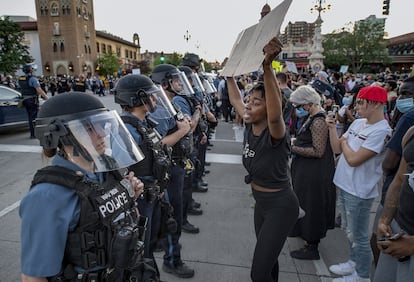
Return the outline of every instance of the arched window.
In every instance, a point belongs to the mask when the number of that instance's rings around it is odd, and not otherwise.
[[[88,53],[91,54],[91,48],[89,44],[88,47]]]
[[[63,52],[64,52],[64,44],[62,41],[60,44],[60,51]]]
[[[53,52],[57,52],[58,48],[57,43],[55,42],[53,42]]]
[[[59,6],[57,2],[52,2],[51,5],[51,16],[58,16],[59,14]]]
[[[85,53],[86,55],[88,52],[88,50],[87,45],[84,45]]]

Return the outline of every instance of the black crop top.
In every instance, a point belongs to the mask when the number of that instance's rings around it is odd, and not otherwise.
[[[290,151],[290,144],[289,135],[287,132],[283,139],[274,144],[268,128],[263,131],[260,136],[253,136],[251,123],[246,126],[244,137],[243,164],[249,174],[247,175],[245,180],[246,184],[253,182],[260,186],[271,189],[281,189],[290,188],[290,183],[288,175],[288,163]]]

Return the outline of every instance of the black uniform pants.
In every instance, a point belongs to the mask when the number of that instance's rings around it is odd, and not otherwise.
[[[36,96],[32,98],[28,98],[23,101],[23,104],[27,112],[28,118],[28,122],[30,130],[30,137],[35,137],[34,130],[34,122],[37,117],[38,109],[38,105]]]
[[[175,234],[171,234],[167,235],[167,238],[163,240],[164,258],[164,263],[173,266],[177,264],[181,259],[180,248],[179,243],[179,239],[181,235],[181,231],[183,212],[183,196],[184,176],[185,172],[183,167],[180,165],[174,165],[171,169],[171,176],[170,181],[167,188],[168,199],[174,210],[174,218],[177,223],[177,231]]]

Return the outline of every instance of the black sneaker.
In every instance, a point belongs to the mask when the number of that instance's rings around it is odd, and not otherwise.
[[[190,278],[194,276],[194,270],[189,268],[187,265],[182,262],[180,262],[173,267],[168,264],[163,263],[162,269],[166,272],[174,275],[180,278]]]
[[[202,215],[203,213],[203,211],[199,208],[193,207],[195,206],[191,206],[187,209],[187,213],[190,215]]]
[[[193,225],[189,222],[187,222],[182,225],[182,231],[187,232],[185,233],[196,234],[200,232],[199,228]]]
[[[296,259],[305,260],[319,260],[320,258],[320,256],[318,250],[318,246],[316,245],[305,245],[303,248],[290,252],[291,257]]]
[[[199,182],[198,184],[193,186],[192,189],[193,193],[194,192],[204,193],[208,191],[208,188],[204,186],[202,186]]]

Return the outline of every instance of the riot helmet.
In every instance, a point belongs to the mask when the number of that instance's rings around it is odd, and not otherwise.
[[[154,107],[151,101],[151,96],[156,93],[160,91],[158,87],[147,76],[135,74],[129,74],[119,79],[114,88],[112,92],[114,95],[115,103],[119,104],[122,106],[134,107],[138,107],[143,105],[147,105],[152,113],[154,111]]]
[[[81,157],[87,162],[93,165],[93,171],[98,172],[109,171],[128,167],[138,162],[143,159],[142,153],[135,143],[116,111],[111,111],[105,107],[99,99],[93,96],[80,92],[67,92],[54,96],[46,101],[42,106],[35,122],[35,135],[44,149],[60,149],[63,154],[71,154],[68,160],[71,161],[76,157]]]
[[[195,94],[185,74],[179,70],[176,66],[168,64],[160,64],[155,67],[150,77],[155,83],[160,85],[168,91],[173,93],[177,95],[189,96]]]
[[[32,64],[27,64],[22,67],[22,71],[26,74],[28,74],[33,71],[33,67]]]
[[[167,96],[161,87],[155,84],[151,79],[144,75],[139,75],[129,74],[120,79],[115,86],[112,92],[115,98],[115,103],[122,105],[120,106],[137,107],[143,105],[147,105],[147,109],[151,112],[155,112],[160,106],[164,109],[162,118],[169,118],[175,116],[176,112]]]
[[[182,60],[182,65],[184,66],[188,66],[192,68],[197,69],[200,67],[200,59],[198,55],[196,54],[190,53],[186,53]]]

